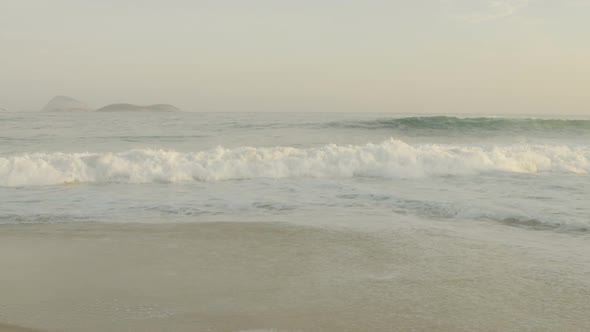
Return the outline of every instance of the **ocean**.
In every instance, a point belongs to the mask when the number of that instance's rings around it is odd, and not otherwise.
[[[587,232],[590,223],[590,119],[573,117],[521,116],[516,117],[420,116],[400,114],[276,113],[126,113],[110,114],[88,113],[5,113],[0,114],[0,223],[110,222],[183,222],[247,220],[290,221],[361,216],[363,221],[396,222],[398,217],[434,220],[456,220],[458,225],[473,222],[500,223],[508,226],[564,232]]]
[[[0,112],[0,330],[21,331],[16,325],[42,331],[275,331],[589,331],[590,324],[590,118],[570,116],[502,116],[389,114],[383,113],[102,113]]]

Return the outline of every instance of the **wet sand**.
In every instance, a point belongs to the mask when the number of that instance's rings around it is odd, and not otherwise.
[[[415,223],[365,230],[343,227],[316,227],[279,223],[119,224],[0,225],[0,321],[47,331],[432,331],[590,331],[590,244],[586,236],[526,230],[503,226],[440,224]],[[0,325],[0,331],[27,331],[19,328]]]
[[[0,323],[0,332],[34,332],[34,330],[17,326],[12,325],[8,325]]]

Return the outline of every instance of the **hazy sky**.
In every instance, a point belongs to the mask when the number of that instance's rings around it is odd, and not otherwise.
[[[590,0],[273,0],[100,0],[0,0],[0,107],[16,110],[38,110],[55,94],[69,95],[96,107],[115,102],[148,103],[171,103],[188,110],[339,111],[534,113],[590,113]]]

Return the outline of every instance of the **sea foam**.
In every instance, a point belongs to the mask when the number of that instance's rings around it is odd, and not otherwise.
[[[326,178],[372,177],[385,178],[416,178],[438,176],[453,176],[474,175],[486,172],[544,173],[559,173],[586,174],[590,173],[590,146],[544,145],[530,145],[526,144],[483,146],[437,144],[409,144],[399,140],[393,139],[380,143],[371,143],[363,145],[327,145],[315,148],[273,147],[243,147],[230,149],[221,147],[206,151],[194,152],[142,149],[113,153],[34,153],[4,156],[0,158],[0,186],[8,187],[23,186],[54,185],[68,183],[170,183],[200,181],[217,181],[238,179],[299,177]]]

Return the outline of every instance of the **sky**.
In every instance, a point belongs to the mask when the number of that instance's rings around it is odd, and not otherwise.
[[[40,110],[53,95],[71,96],[97,108],[111,103],[126,102],[138,104],[170,103],[189,111],[334,111],[416,113],[447,113],[590,114],[590,0],[236,0],[0,0],[0,107],[12,110]]]

